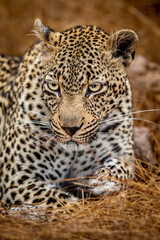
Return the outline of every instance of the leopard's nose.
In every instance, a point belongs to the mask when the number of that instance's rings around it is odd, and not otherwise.
[[[82,125],[83,127],[83,122],[79,127],[73,126],[75,127],[67,127],[61,126],[63,130],[64,129],[67,134],[72,137],[80,128],[81,130]]]

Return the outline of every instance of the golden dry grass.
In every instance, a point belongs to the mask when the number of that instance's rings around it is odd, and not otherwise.
[[[154,171],[158,170],[158,168],[154,168],[149,165],[147,171],[140,166],[138,166],[139,172],[139,180],[129,183],[128,189],[122,194],[102,197],[98,200],[86,201],[88,202],[83,201],[76,207],[71,205],[63,208],[63,213],[58,213],[53,211],[52,216],[46,215],[42,220],[39,216],[36,221],[30,220],[26,220],[21,216],[9,216],[6,214],[1,214],[0,219],[1,239],[26,239],[24,240],[34,239],[109,239],[159,239],[160,227],[159,223],[160,221],[160,179]]]
[[[76,207],[72,205],[63,208],[63,213],[53,211],[52,216],[42,213],[42,217],[39,216],[34,220],[25,213],[9,215],[9,211],[1,209],[0,216],[0,239],[3,240],[35,240],[42,239],[46,240],[53,239],[118,239],[136,240],[141,239],[155,240],[160,239],[160,134],[160,111],[156,110],[136,114],[134,118],[143,118],[143,120],[136,120],[135,143],[136,156],[142,160],[137,162],[137,177],[134,182],[130,182],[126,191],[122,194],[109,196],[103,196],[95,200],[83,201]],[[63,30],[71,26],[79,24],[97,24],[110,33],[121,28],[130,28],[136,31],[140,39],[138,53],[143,54],[153,61],[160,63],[160,47],[159,43],[160,37],[160,29],[158,25],[160,19],[159,8],[160,4],[158,0],[133,1],[121,0],[117,1],[105,0],[83,0],[79,1],[73,0],[50,0],[46,1],[42,0],[0,0],[0,52],[16,55],[21,55],[34,40],[32,36],[25,36],[31,32],[35,18],[40,18],[47,24],[57,30]],[[131,67],[130,76],[133,92],[133,97],[134,111],[156,109],[160,108],[160,66],[152,63],[138,56]]]

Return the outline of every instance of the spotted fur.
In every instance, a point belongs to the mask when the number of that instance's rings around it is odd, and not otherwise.
[[[0,198],[3,204],[14,205],[38,203],[47,206],[61,206],[60,202],[63,203],[77,201],[77,196],[68,185],[74,184],[76,191],[76,182],[81,180],[81,188],[95,194],[107,194],[113,191],[119,191],[124,185],[124,181],[134,176],[134,162],[132,134],[132,98],[130,85],[127,72],[127,67],[132,61],[138,40],[136,34],[130,30],[122,30],[110,35],[98,27],[90,25],[73,27],[63,32],[56,32],[42,24],[40,20],[35,21],[34,31],[40,40],[26,51],[22,58],[0,55],[0,139],[0,167],[1,171],[0,186]]]

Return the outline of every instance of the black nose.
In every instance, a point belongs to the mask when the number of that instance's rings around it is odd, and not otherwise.
[[[69,136],[73,136],[83,125],[83,122],[79,127],[66,127],[62,126],[62,130],[63,128]]]

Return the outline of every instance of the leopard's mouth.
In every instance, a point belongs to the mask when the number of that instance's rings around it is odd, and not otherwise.
[[[66,150],[73,151],[80,151],[86,149],[87,149],[87,145],[90,144],[97,139],[97,133],[98,125],[96,121],[96,124],[93,124],[92,128],[91,125],[89,129],[86,133],[82,127],[84,124],[82,123],[79,128],[75,133],[71,132],[72,129],[74,132],[74,128],[62,128],[60,123],[56,129],[55,123],[54,125],[51,121],[52,133],[54,136],[53,141],[57,143],[60,147]]]
[[[86,147],[85,148],[85,143],[79,143],[75,141],[71,140],[69,141],[64,143],[60,142],[59,143],[59,144],[63,149],[71,151],[80,151],[85,149]]]

